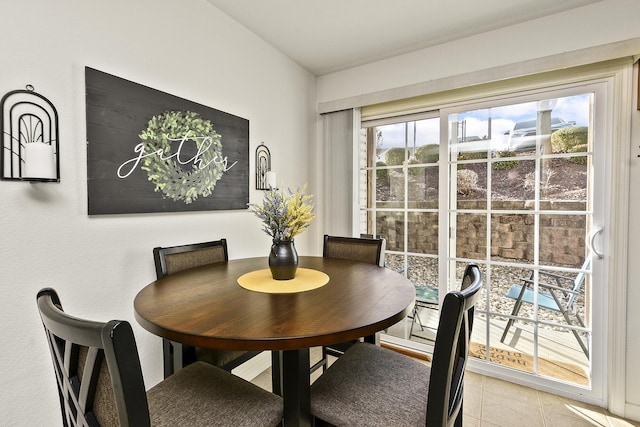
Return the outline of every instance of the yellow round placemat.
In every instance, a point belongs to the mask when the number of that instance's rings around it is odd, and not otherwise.
[[[329,281],[329,277],[323,272],[311,269],[302,268],[298,268],[295,277],[289,280],[274,280],[269,269],[256,270],[245,274],[239,277],[237,281],[240,286],[248,290],[267,293],[291,293],[307,291],[319,288],[325,285]]]

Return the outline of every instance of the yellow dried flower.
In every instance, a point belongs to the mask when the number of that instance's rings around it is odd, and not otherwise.
[[[273,188],[267,191],[261,204],[249,204],[249,211],[255,214],[263,223],[263,231],[275,240],[291,240],[308,228],[309,224],[315,217],[315,204],[312,202],[313,196],[305,194],[306,188],[306,184],[301,188],[299,187],[294,190],[289,189],[286,191],[274,189]]]

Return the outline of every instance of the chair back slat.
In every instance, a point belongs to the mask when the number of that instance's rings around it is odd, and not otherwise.
[[[166,276],[186,269],[215,263],[228,261],[228,252],[226,239],[219,239],[221,240],[192,244],[168,247],[155,247],[153,251],[157,277],[161,278]]]
[[[464,374],[468,358],[469,346],[474,316],[474,306],[480,295],[479,291],[482,285],[482,279],[480,271],[477,265],[471,264],[466,267],[460,291],[451,291],[445,295],[440,315],[440,319],[434,349],[430,378],[427,406],[427,426],[452,426],[461,411],[464,387]]]
[[[45,288],[38,293],[37,303],[49,345],[57,381],[64,426],[92,427],[117,425],[122,426],[150,426],[147,399],[136,344],[130,324],[124,321],[94,322],[73,317],[64,313],[57,294],[53,289]]]
[[[382,251],[384,243],[384,239],[380,238],[362,238],[335,236],[324,235],[323,257],[342,259],[364,262],[376,265],[381,265],[381,259],[383,259]]]

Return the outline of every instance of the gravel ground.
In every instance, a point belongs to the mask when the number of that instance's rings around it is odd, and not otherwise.
[[[492,264],[489,280],[485,265],[481,267],[485,291],[490,285],[491,291],[491,304],[490,311],[496,313],[511,314],[515,300],[504,297],[513,284],[522,283],[521,278],[529,278],[532,270],[511,266],[505,266]],[[408,272],[409,279],[417,286],[434,285],[437,281],[437,259],[412,256],[408,260],[409,267]],[[550,310],[541,309],[538,316],[539,320],[566,325],[566,322],[561,314]],[[402,257],[398,255],[386,254],[386,260],[387,268],[398,270],[402,268]],[[518,317],[533,318],[533,306],[528,304],[523,304]],[[584,292],[578,299],[574,305],[579,315],[584,319]],[[462,262],[459,266],[457,274],[458,284],[461,279],[466,265]],[[476,305],[477,309],[483,311],[487,309],[486,298],[484,298]],[[568,286],[572,286],[573,282],[564,281]],[[503,262],[513,261],[515,260],[499,260]],[[570,273],[559,273],[566,276]]]

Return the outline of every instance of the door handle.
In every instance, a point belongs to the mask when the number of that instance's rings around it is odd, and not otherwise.
[[[598,258],[602,258],[604,257],[604,253],[597,250],[595,244],[595,240],[598,235],[603,233],[604,229],[602,226],[598,226],[596,230],[592,233],[590,241],[590,246],[592,251]]]

